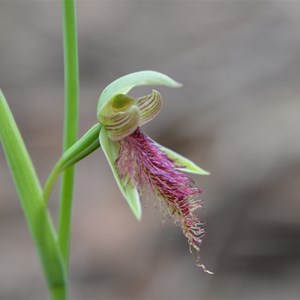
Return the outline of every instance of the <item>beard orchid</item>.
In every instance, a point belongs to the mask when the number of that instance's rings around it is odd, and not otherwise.
[[[161,109],[162,99],[161,94],[154,89],[150,95],[136,98],[126,95],[133,87],[141,85],[163,85],[171,87],[180,87],[181,85],[167,76],[153,71],[144,71],[130,74],[120,78],[109,85],[101,94],[98,105],[97,115],[101,128],[99,138],[100,144],[108,161],[119,188],[135,216],[139,221],[141,217],[141,206],[140,199],[145,192],[150,192],[159,202],[165,215],[171,218],[181,228],[189,243],[190,251],[194,250],[197,254],[197,265],[203,268],[205,272],[210,273],[200,261],[200,248],[205,233],[203,228],[203,224],[197,215],[197,211],[202,208],[202,201],[198,199],[201,189],[194,186],[193,179],[185,173],[192,173],[200,175],[208,175],[209,173],[196,165],[195,163],[171,150],[164,147],[155,142],[142,132],[141,126],[155,118]]]

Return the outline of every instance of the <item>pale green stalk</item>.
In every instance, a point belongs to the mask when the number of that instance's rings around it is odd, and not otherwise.
[[[53,224],[44,201],[41,187],[37,175],[30,157],[12,114],[4,97],[0,89],[0,139],[8,164],[11,174],[13,178],[29,229],[40,257],[41,262],[48,286],[52,300],[62,300],[66,299],[66,272]]]
[[[75,143],[77,139],[78,123],[79,82],[78,61],[76,18],[76,9],[74,0],[62,0],[63,35],[64,47],[64,59],[65,81],[65,107],[64,130],[64,141],[63,150],[65,151]],[[71,222],[72,204],[74,180],[74,166],[71,166],[64,171],[62,178],[58,227],[58,233],[59,243],[67,269],[69,258],[69,249],[71,229]]]

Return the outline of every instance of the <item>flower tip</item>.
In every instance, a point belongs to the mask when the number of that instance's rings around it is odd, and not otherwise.
[[[201,168],[197,165],[190,161],[189,160],[189,164],[188,165],[184,165],[184,167],[187,169],[182,169],[182,171],[183,171],[197,175],[201,175],[202,177],[202,175],[206,176],[211,175],[211,173]]]
[[[184,85],[176,81],[174,83],[174,87],[177,88],[179,88],[183,86]]]
[[[140,222],[142,218],[142,213],[141,213],[137,215],[135,215],[138,222],[139,221]]]
[[[207,171],[202,169],[201,174],[202,175],[208,176],[212,174],[211,173]]]
[[[185,168],[177,168],[180,170],[184,172],[185,172],[197,175],[206,176],[211,175],[211,173],[197,166],[197,168],[196,168],[193,166],[189,168],[185,166],[183,167]]]
[[[142,213],[141,206],[139,205],[136,207],[134,207],[131,203],[131,205],[129,204],[132,211],[134,215],[137,220],[137,221],[141,221],[142,217]]]
[[[201,168],[196,165],[187,165],[189,166],[183,165],[183,167],[179,167],[178,170],[192,174],[204,176],[208,176],[212,174],[211,173]]]

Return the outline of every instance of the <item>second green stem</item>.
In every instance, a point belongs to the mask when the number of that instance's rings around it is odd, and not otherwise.
[[[63,149],[64,151],[71,147],[77,139],[78,123],[79,84],[78,57],[76,18],[76,9],[74,0],[62,0],[63,35],[64,47],[64,59],[65,81],[65,107],[64,130],[64,144]],[[69,250],[71,226],[71,219],[74,177],[74,167],[70,167],[64,171],[62,178],[59,215],[58,230],[58,235],[59,243],[67,269],[69,258]]]

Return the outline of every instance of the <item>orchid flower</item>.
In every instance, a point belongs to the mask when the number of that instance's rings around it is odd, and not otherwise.
[[[155,142],[142,132],[141,127],[156,117],[162,107],[162,96],[154,89],[150,95],[136,98],[126,95],[133,87],[141,85],[163,85],[171,87],[180,87],[181,85],[167,76],[153,71],[144,71],[127,75],[118,79],[109,85],[102,93],[99,100],[97,113],[98,121],[102,126],[99,137],[100,143],[110,166],[118,186],[122,194],[127,201],[136,218],[141,219],[141,207],[140,198],[147,191],[152,193],[158,200],[165,214],[174,220],[175,224],[180,226],[190,245],[190,251],[195,250],[197,254],[197,265],[203,268],[206,272],[210,273],[200,261],[200,248],[204,234],[203,225],[196,213],[198,209],[202,208],[202,201],[196,198],[201,193],[201,189],[194,187],[192,178],[184,173],[192,173],[202,175],[208,175],[209,173],[196,165],[195,163],[171,150],[164,147]]]

